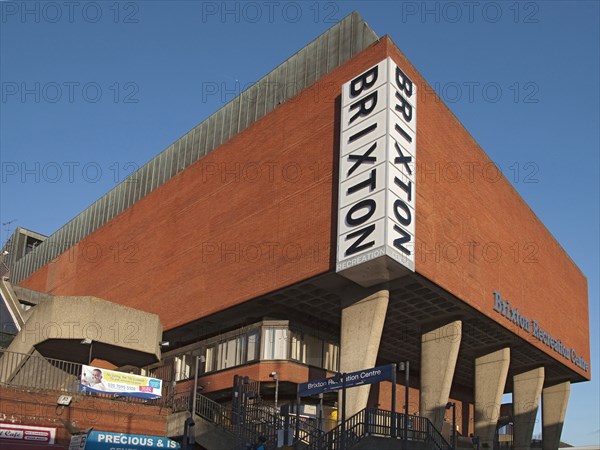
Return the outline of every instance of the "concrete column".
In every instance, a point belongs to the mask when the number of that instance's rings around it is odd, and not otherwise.
[[[494,437],[499,415],[510,362],[510,348],[505,348],[474,359],[475,361],[475,435],[479,436],[481,447],[484,443],[488,444],[489,448],[493,448]]]
[[[531,442],[540,398],[544,381],[544,368],[541,367],[513,376],[513,450],[530,450]]]
[[[570,383],[568,381],[543,389],[542,394],[542,428],[543,450],[556,450],[559,446],[560,440],[570,392]]]
[[[370,368],[375,366],[389,300],[389,290],[381,290],[342,309],[341,322],[340,372],[347,373]],[[346,417],[349,418],[367,406],[370,385],[348,389],[346,396]],[[337,416],[341,420],[341,412]],[[339,397],[341,406],[341,391]]]
[[[454,321],[422,335],[421,344],[420,415],[429,418],[437,429],[441,431],[444,419],[446,405],[448,401],[461,340],[462,332],[462,321]]]

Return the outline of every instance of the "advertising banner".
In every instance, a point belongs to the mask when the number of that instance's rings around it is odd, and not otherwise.
[[[113,394],[123,396],[147,399],[161,398],[162,380],[151,378],[120,372],[83,365],[80,384],[80,389],[85,391],[98,393]]]
[[[21,425],[4,423],[0,423],[0,441],[8,441],[24,443],[54,444],[56,433],[56,428],[55,428]],[[4,446],[9,444],[1,444],[0,447],[4,448]]]

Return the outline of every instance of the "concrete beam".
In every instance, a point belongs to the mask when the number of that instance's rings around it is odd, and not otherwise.
[[[475,435],[479,437],[482,447],[486,442],[490,448],[493,448],[493,443],[502,401],[502,397],[506,383],[510,361],[510,348],[505,348],[474,359],[475,361]]]
[[[420,415],[428,418],[438,430],[441,430],[444,421],[445,407],[448,401],[457,359],[462,335],[462,321],[454,321],[422,335],[421,344]]]
[[[545,376],[544,368],[541,367],[513,376],[513,450],[530,450],[531,442],[537,413]]]
[[[559,447],[561,435],[565,417],[568,401],[570,394],[570,382],[567,381],[550,387],[544,388],[542,392],[542,437],[543,441],[542,446],[543,450],[554,450]]]
[[[341,321],[340,372],[347,373],[370,368],[375,366],[388,305],[389,301],[389,290],[380,290],[342,309]],[[349,418],[367,406],[370,385],[347,389],[346,400],[346,417]],[[337,417],[341,420],[341,413]]]
[[[1,278],[0,281],[0,294],[2,298],[0,301],[4,301],[5,305],[15,324],[17,329],[13,331],[16,333],[25,325],[25,313],[15,293],[11,284],[8,280]],[[4,332],[11,330],[2,330]]]
[[[23,354],[31,354],[35,350],[46,357],[88,364],[88,357],[106,360],[118,366],[129,365],[143,366],[159,361],[161,353],[159,343],[162,338],[162,323],[157,315],[127,307],[98,298],[89,296],[73,297],[56,296],[42,302],[30,310],[32,312],[18,334],[10,344],[8,351]],[[6,382],[18,368],[17,364],[10,370],[0,374],[0,382]],[[82,344],[83,339],[90,339],[92,344]]]

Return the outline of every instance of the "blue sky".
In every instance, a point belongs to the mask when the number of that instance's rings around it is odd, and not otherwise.
[[[50,234],[218,108],[246,85],[258,79],[350,12],[356,9],[379,35],[388,34],[438,93],[497,165],[588,278],[593,366],[598,359],[599,285],[599,84],[600,24],[598,1],[484,2],[256,2],[236,3],[179,1],[113,2],[18,2],[2,1],[0,29],[1,121],[1,223],[16,220],[0,230],[3,242],[16,225]],[[566,441],[578,444],[599,443],[600,405],[599,382],[573,385],[563,436]]]

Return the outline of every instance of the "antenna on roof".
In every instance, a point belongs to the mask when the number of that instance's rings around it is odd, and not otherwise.
[[[19,219],[12,219],[12,220],[5,222],[2,223],[2,225],[6,234],[5,240],[4,242],[5,244],[8,243],[8,240],[10,236],[10,231],[11,229],[10,224],[11,224],[17,221]]]

